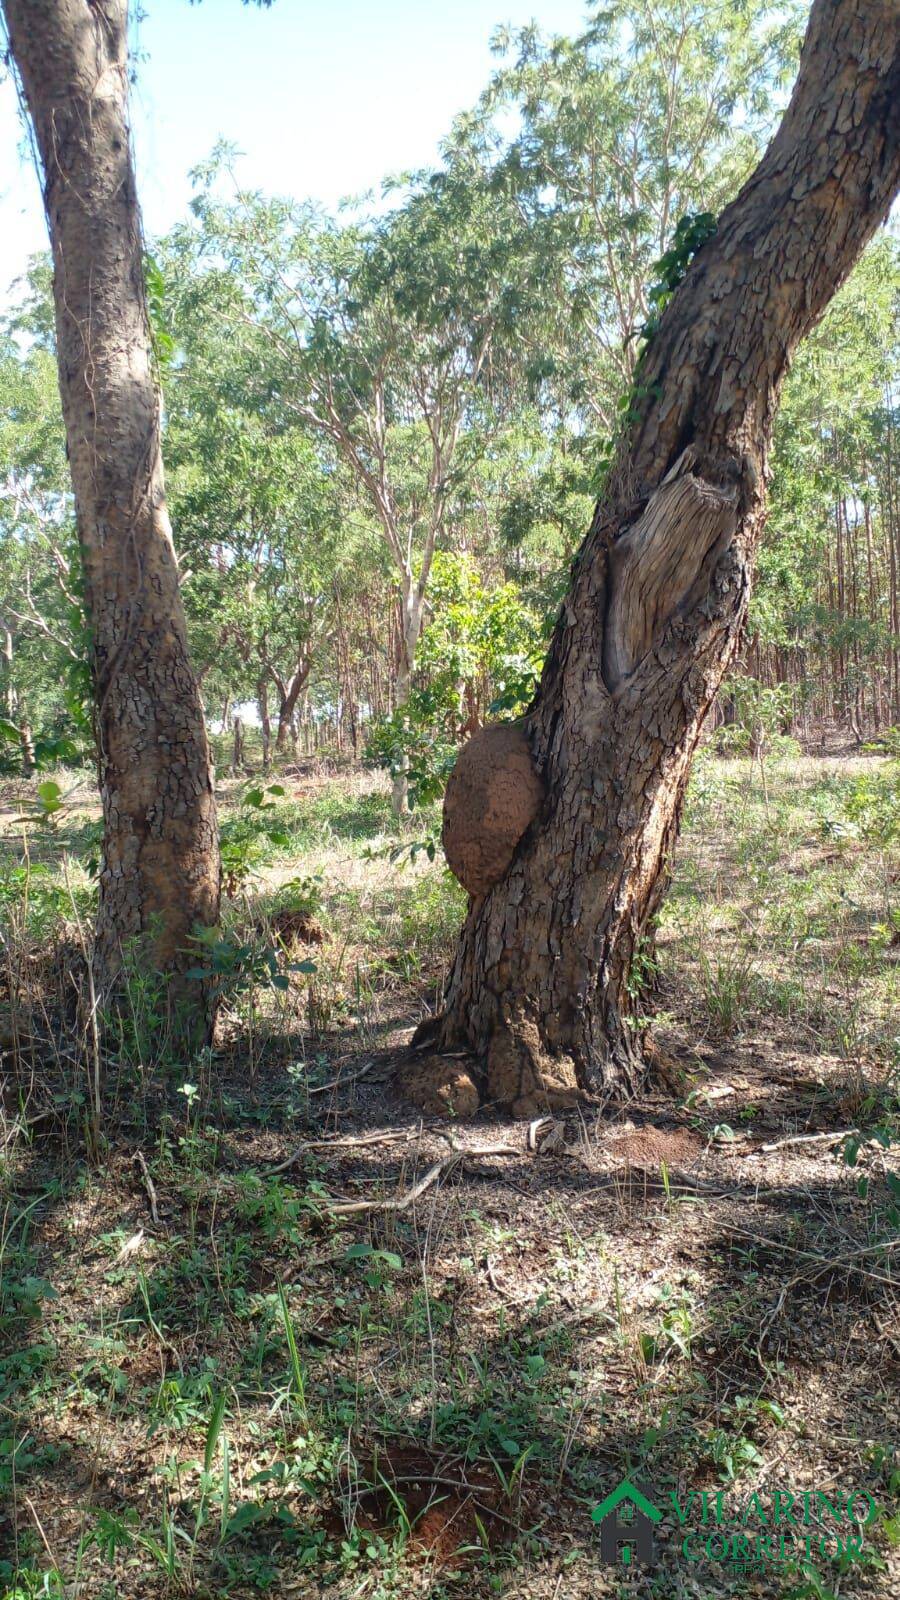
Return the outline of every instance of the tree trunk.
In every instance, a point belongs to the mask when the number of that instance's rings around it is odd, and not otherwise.
[[[233,719],[233,738],[231,768],[231,773],[234,778],[240,776],[243,764],[244,738],[244,732],[243,721],[239,713],[235,711]]]
[[[154,969],[180,975],[196,959],[186,948],[194,924],[213,925],[218,917],[219,873],[215,810],[207,735],[197,683],[189,658],[177,566],[165,500],[160,445],[160,405],[144,291],[141,231],[127,120],[127,0],[3,0],[12,51],[34,127],[44,177],[43,194],[53,255],[58,368],[92,639],[92,665],[104,840],[95,952],[98,985],[105,993],[115,985],[125,947],[139,942]],[[171,990],[183,993],[193,1031],[199,1011],[197,987],[180,977]]]
[[[400,748],[395,756],[391,774],[391,801],[393,815],[398,818],[407,814],[409,809],[408,790],[409,756],[405,748]],[[395,706],[401,713],[409,698],[410,682],[410,675],[402,670],[397,673],[395,681]],[[408,719],[404,714],[401,719],[401,730],[404,736],[408,728]]]
[[[644,1068],[633,1024],[632,988],[640,975],[639,949],[665,888],[689,769],[705,717],[736,648],[746,613],[754,554],[763,524],[768,455],[779,390],[794,348],[817,320],[886,213],[900,180],[900,7],[892,0],[814,0],[794,95],[775,139],[673,296],[637,373],[633,412],[558,619],[539,693],[524,725],[546,797],[498,880],[471,901],[447,991],[445,1013],[432,1031],[442,1049],[469,1047],[483,1070],[485,1095],[525,1114],[586,1088],[606,1095],[635,1086]]]
[[[36,754],[32,725],[26,720],[21,723],[19,732],[22,766],[22,775],[27,778],[34,776],[37,767]]]
[[[3,704],[5,717],[10,721],[14,721],[16,712],[16,699],[13,676],[14,649],[13,634],[11,628],[4,624],[0,624],[0,634],[2,634],[2,644],[0,644],[0,659],[4,664],[3,676],[4,680],[3,693]]]
[[[398,650],[399,656],[394,685],[394,707],[402,712],[408,701],[411,690],[416,651],[422,627],[423,595],[412,577],[408,576],[404,580],[401,598],[401,613]],[[392,776],[392,809],[395,816],[399,817],[408,813],[408,784],[409,762],[408,753],[404,748],[394,766]],[[408,718],[402,714],[401,725],[404,736],[408,729]]]
[[[312,659],[308,656],[300,659],[293,675],[285,687],[279,702],[279,717],[275,743],[276,751],[280,754],[286,751],[291,734],[294,715],[299,699],[307,684],[311,669]]]
[[[264,676],[258,681],[257,692],[257,704],[261,730],[263,771],[268,773],[271,757],[271,722],[269,708],[268,679]]]

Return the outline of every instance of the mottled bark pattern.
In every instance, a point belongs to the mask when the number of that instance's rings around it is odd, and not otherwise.
[[[548,799],[501,882],[470,904],[437,1038],[444,1049],[466,1044],[484,1064],[486,1096],[526,1112],[567,1095],[570,1082],[606,1092],[634,1084],[641,1064],[631,1029],[629,986],[638,942],[664,890],[689,768],[707,711],[733,655],[746,611],[754,553],[763,523],[768,454],[780,385],[795,347],[821,314],[887,211],[900,181],[900,7],[897,0],[814,0],[794,96],[775,139],[674,296],[637,376],[639,415],[622,446],[563,605],[527,729]]]
[[[143,285],[142,246],[127,116],[127,0],[3,0],[12,50],[31,115],[44,174],[44,199],[53,253],[59,375],[91,627],[100,784],[105,828],[95,962],[103,988],[115,981],[125,943],[145,935],[157,965],[175,972],[187,965],[186,942],[194,922],[210,925],[217,919],[219,886],[216,820],[206,731],[198,687],[188,656],[184,615],[164,490],[160,442],[160,407]]]

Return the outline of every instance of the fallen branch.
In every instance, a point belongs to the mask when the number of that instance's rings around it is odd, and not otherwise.
[[[818,1263],[814,1270],[802,1269],[785,1282],[780,1291],[775,1305],[761,1326],[757,1341],[757,1359],[764,1370],[765,1364],[761,1349],[762,1344],[781,1312],[790,1291],[800,1284],[813,1284],[827,1272],[854,1263],[866,1256],[877,1253],[889,1253],[900,1246],[900,1240],[891,1240],[863,1247],[834,1257],[829,1257],[819,1253],[792,1248],[791,1253]],[[895,1288],[896,1280],[888,1275],[857,1266],[853,1268],[859,1275]],[[777,1245],[777,1241],[767,1240],[774,1248],[791,1248]]]
[[[407,1209],[444,1175],[464,1160],[471,1158],[514,1155],[522,1155],[522,1150],[517,1146],[500,1145],[485,1147],[457,1147],[431,1167],[419,1181],[400,1195],[379,1200],[332,1200],[328,1202],[332,1214],[341,1216],[378,1211],[402,1212]]]
[[[133,1158],[139,1165],[149,1202],[152,1220],[155,1226],[159,1226],[159,1220],[156,1190],[150,1175],[145,1158],[142,1152],[138,1149],[135,1153]]]
[[[304,1141],[293,1149],[290,1155],[277,1164],[266,1169],[271,1176],[287,1169],[294,1164],[308,1151],[350,1148],[362,1148],[395,1143],[407,1143],[420,1137],[422,1131],[420,1127],[414,1130],[398,1130]]]
[[[858,1129],[851,1128],[830,1132],[824,1132],[791,1136],[775,1142],[765,1143],[756,1152],[747,1152],[751,1155],[773,1152],[789,1146],[819,1143],[826,1144],[837,1143],[849,1137],[854,1137],[858,1135]]]
[[[347,1077],[340,1074],[326,1084],[306,1089],[309,1096],[322,1094],[336,1087],[342,1087],[357,1081],[367,1075],[375,1067],[376,1063],[373,1059],[367,1063],[361,1068]]]

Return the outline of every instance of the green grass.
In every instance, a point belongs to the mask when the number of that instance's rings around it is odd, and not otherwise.
[[[838,762],[794,757],[771,768],[768,808],[746,761],[721,761],[705,755],[695,769],[671,893],[660,917],[664,972],[692,991],[700,978],[703,1009],[712,1032],[729,1033],[755,1025],[775,1011],[815,1031],[824,1048],[856,1061],[870,1055],[888,1064],[897,1060],[897,1016],[900,999],[900,966],[895,955],[900,906],[896,888],[897,841],[879,834],[845,833],[841,825],[853,812],[861,788],[868,789],[891,764],[861,759]]]

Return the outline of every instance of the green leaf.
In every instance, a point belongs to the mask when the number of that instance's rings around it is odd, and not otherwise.
[[[366,1260],[379,1263],[384,1266],[396,1271],[401,1270],[403,1265],[402,1258],[394,1252],[385,1249],[377,1248],[368,1242],[358,1242],[348,1247],[343,1258],[344,1263],[350,1263],[359,1260]]]
[[[60,810],[62,806],[61,790],[59,785],[51,780],[46,780],[38,786],[37,793],[41,807],[45,815],[49,816],[54,814]]]
[[[270,1513],[267,1503],[263,1502],[245,1502],[238,1507],[227,1523],[225,1529],[225,1537],[230,1538],[240,1534],[266,1518]],[[258,1475],[253,1481],[258,1481],[262,1475]]]
[[[224,1419],[226,1400],[226,1395],[223,1390],[217,1397],[212,1410],[206,1436],[204,1458],[204,1470],[209,1473],[213,1462]]]

